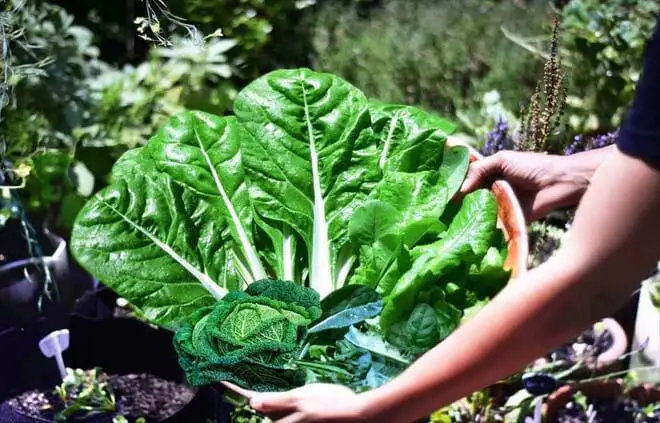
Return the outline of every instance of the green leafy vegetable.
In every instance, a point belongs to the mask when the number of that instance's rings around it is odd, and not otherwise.
[[[289,225],[303,238],[310,256],[309,260],[310,286],[324,297],[340,286],[343,266],[352,264],[352,259],[337,260],[348,239],[346,228],[353,208],[366,198],[372,183],[378,178],[374,168],[376,158],[366,98],[359,90],[335,76],[302,69],[276,71],[256,80],[239,93],[234,104],[234,111],[239,121],[252,136],[242,140],[243,159],[251,182],[250,193],[257,211],[264,218]]]
[[[412,266],[397,283],[392,291],[385,299],[385,306],[380,319],[381,326],[387,331],[393,325],[411,313],[415,305],[418,294],[431,284],[438,283],[450,272],[465,263],[472,263],[485,254],[497,230],[497,206],[493,194],[486,190],[478,190],[465,196],[461,208],[451,223],[445,235],[438,241],[432,244],[416,247],[412,252],[415,259]]]
[[[402,350],[417,353],[423,352],[434,346],[440,339],[439,335],[438,320],[434,308],[427,304],[419,303],[413,311],[407,321],[398,323],[392,326],[391,330],[388,335],[388,341]]]
[[[464,146],[448,147],[446,142],[456,125],[415,107],[369,102],[362,92],[337,76],[305,69],[271,71],[240,91],[233,106],[235,115],[222,117],[190,110],[175,116],[143,146],[125,153],[114,166],[110,184],[85,204],[75,221],[70,248],[82,266],[124,298],[151,322],[176,331],[176,346],[182,366],[195,385],[230,380],[251,389],[284,389],[311,380],[340,380],[354,382],[353,369],[365,378],[355,387],[376,387],[408,364],[413,355],[421,353],[449,335],[463,319],[497,293],[510,277],[504,266],[507,250],[497,223],[497,206],[492,193],[482,189],[452,202],[467,173],[470,152]]]
[[[76,258],[98,278],[109,285],[143,312],[145,317],[153,322],[167,326],[184,321],[198,308],[210,305],[225,295],[228,289],[237,287],[234,281],[224,279],[227,257],[218,235],[225,229],[224,222],[211,220],[206,212],[209,206],[192,193],[181,188],[166,175],[156,172],[151,161],[143,159],[142,150],[136,149],[126,153],[114,166],[112,184],[88,201],[78,216],[71,240]]]
[[[192,385],[202,385],[224,380],[257,390],[281,390],[304,384],[304,373],[290,366],[298,354],[308,325],[320,315],[320,301],[317,293],[291,282],[268,280],[256,282],[244,292],[233,292],[212,306],[197,312],[189,323],[182,327],[175,336],[175,346],[179,356],[179,361]]]
[[[217,218],[223,217],[234,240],[234,256],[245,261],[243,278],[246,283],[266,278],[266,274],[252,241],[250,234],[252,212],[239,151],[240,142],[249,136],[233,117],[223,118],[200,112],[188,112],[174,117],[150,141],[145,148],[145,152],[151,156],[158,170],[168,174],[174,181],[182,183],[202,196],[211,196]]]

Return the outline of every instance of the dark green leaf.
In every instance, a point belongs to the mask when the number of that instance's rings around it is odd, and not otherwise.
[[[377,301],[349,308],[332,315],[318,323],[308,330],[310,334],[312,334],[328,330],[346,328],[353,325],[374,317],[378,315],[382,309],[383,305],[382,299]]]

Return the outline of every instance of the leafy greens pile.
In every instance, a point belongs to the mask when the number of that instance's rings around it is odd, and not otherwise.
[[[177,331],[175,342],[182,367],[195,385],[228,379],[251,389],[284,389],[312,380],[338,380],[356,387],[366,379],[387,379],[387,363],[405,364],[446,337],[468,315],[499,291],[510,276],[504,265],[507,253],[503,234],[497,227],[497,206],[494,196],[485,188],[469,194],[459,202],[452,202],[466,175],[470,156],[466,147],[446,147],[447,136],[455,130],[453,123],[413,107],[369,102],[361,91],[336,76],[306,69],[276,70],[252,82],[237,95],[232,116],[221,117],[193,110],[173,117],[145,146],[126,152],[113,167],[111,184],[89,200],[76,219],[71,242],[73,254],[88,271],[127,300],[153,323]]]

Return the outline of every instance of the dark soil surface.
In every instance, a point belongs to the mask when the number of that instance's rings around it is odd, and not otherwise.
[[[108,386],[115,396],[117,406],[116,415],[122,415],[128,418],[144,417],[148,423],[160,421],[174,414],[192,400],[195,394],[195,390],[188,386],[165,380],[146,374],[130,375],[108,375]],[[9,401],[10,405],[24,414],[45,419],[53,419],[54,414],[62,409],[63,405],[52,392],[28,391]]]

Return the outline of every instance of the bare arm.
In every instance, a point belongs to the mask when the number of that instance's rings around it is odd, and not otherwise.
[[[443,342],[423,356],[399,377],[384,387],[361,395],[362,415],[379,416],[383,421],[406,422],[429,415],[433,411],[513,373],[562,342],[576,335],[594,321],[614,311],[631,293],[660,257],[660,171],[621,153],[614,149],[595,174],[579,208],[573,227],[562,247],[548,262],[511,283],[483,310]]]

